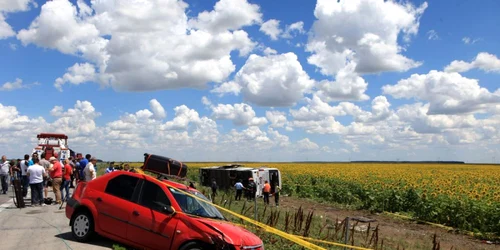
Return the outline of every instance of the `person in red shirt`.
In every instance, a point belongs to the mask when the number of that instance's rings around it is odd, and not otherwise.
[[[70,161],[71,160],[67,159],[63,162],[65,163],[63,174],[63,183],[60,189],[61,191],[62,196],[64,196],[64,200],[67,201],[69,198],[69,191],[71,182],[71,178],[73,173],[73,169],[70,163]],[[63,189],[66,193],[65,196],[63,191]]]
[[[63,173],[62,168],[62,164],[54,157],[50,157],[49,161],[52,165],[53,166],[49,169],[50,173],[50,176],[52,180],[52,187],[56,197],[56,204],[60,204],[62,203],[61,196],[61,189]]]

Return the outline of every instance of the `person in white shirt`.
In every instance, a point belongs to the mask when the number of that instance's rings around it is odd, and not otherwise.
[[[27,175],[29,178],[29,182],[31,190],[31,202],[32,206],[34,206],[38,204],[42,206],[44,205],[43,200],[44,202],[43,191],[43,181],[47,174],[44,167],[40,165],[39,164],[39,159],[37,158],[33,158],[33,162],[34,164],[30,166],[27,170]]]
[[[97,162],[97,159],[94,157],[92,157],[89,162],[85,167],[84,169],[85,181],[90,181],[96,178],[96,174],[95,167],[94,167]]]
[[[10,168],[10,163],[7,159],[5,155],[3,155],[1,159],[0,172],[1,185],[3,194],[6,194],[8,190],[9,185],[8,184]]]

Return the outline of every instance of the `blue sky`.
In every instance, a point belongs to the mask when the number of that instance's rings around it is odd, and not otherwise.
[[[6,154],[21,155],[32,149],[36,133],[53,131],[69,134],[71,146],[79,151],[90,152],[104,159],[121,160],[139,160],[145,151],[165,154],[185,160],[309,160],[462,160],[472,162],[490,162],[497,153],[500,133],[500,93],[498,86],[500,67],[500,33],[494,32],[500,24],[498,1],[421,1],[385,2],[381,0],[337,1],[145,1],[142,5],[128,1],[101,2],[57,0],[53,1],[7,0],[0,7],[0,75],[2,130],[6,140],[20,141],[21,146],[15,148],[6,144],[1,147]],[[276,111],[282,112],[286,120],[278,123]],[[175,107],[187,106],[176,114]],[[57,77],[64,83],[56,88]],[[135,113],[148,108],[148,114]]]

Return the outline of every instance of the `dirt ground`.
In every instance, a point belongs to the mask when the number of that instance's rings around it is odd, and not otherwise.
[[[339,209],[331,205],[290,197],[280,197],[280,207],[298,209],[301,205],[305,212],[315,209],[315,215],[322,215],[334,220],[337,218],[342,221],[345,217],[362,217],[377,220],[371,224],[374,225],[379,224],[379,234],[380,240],[384,238],[384,245],[389,245],[396,248],[398,244],[408,246],[404,249],[432,249],[433,236],[436,232],[440,245],[440,249],[471,250],[487,250],[500,249],[500,245],[488,244],[467,235],[452,233],[443,228],[425,224],[419,224],[416,222],[399,218],[384,214],[372,214],[367,211],[351,210]]]

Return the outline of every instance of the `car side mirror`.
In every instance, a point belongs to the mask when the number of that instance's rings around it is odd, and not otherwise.
[[[173,214],[171,215],[175,214],[176,211],[175,210],[172,206],[165,206],[162,208],[162,212],[166,214]]]

